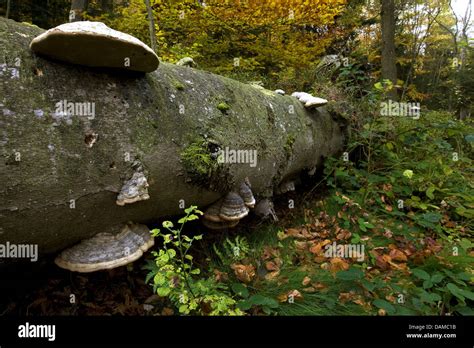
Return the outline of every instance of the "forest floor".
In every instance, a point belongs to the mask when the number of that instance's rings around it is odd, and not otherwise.
[[[474,315],[473,269],[474,257],[472,232],[474,213],[474,192],[472,159],[474,147],[474,125],[454,120],[450,114],[431,112],[415,123],[411,120],[378,118],[365,125],[348,149],[353,153],[366,154],[354,162],[343,159],[327,159],[324,171],[310,181],[307,177],[297,190],[274,198],[278,221],[262,221],[251,214],[234,229],[216,233],[203,230],[198,220],[187,223],[182,234],[192,236],[204,234],[189,250],[200,273],[192,276],[214,286],[206,290],[212,295],[219,291],[220,300],[229,301],[241,311],[230,310],[233,314],[270,315]],[[71,273],[54,266],[52,258],[36,265],[21,265],[2,276],[0,315],[178,315],[181,305],[171,296],[160,296],[152,290],[162,279],[151,276],[146,267],[157,262],[157,255],[149,252],[143,258],[131,265],[112,270],[86,274]],[[190,314],[209,315],[209,308],[202,306]],[[224,312],[230,308],[228,303],[221,303]],[[152,249],[158,251],[161,246],[158,241]],[[151,229],[162,226],[157,222]]]
[[[450,283],[469,281],[469,274],[451,273],[454,261],[433,232],[412,238],[404,233],[410,227],[394,219],[389,221],[375,217],[348,197],[337,193],[333,196],[314,195],[298,208],[288,209],[287,202],[291,199],[297,202],[305,193],[298,191],[278,198],[276,204],[279,222],[268,221],[264,222],[252,216],[237,229],[218,234],[206,234],[200,244],[195,246],[194,254],[200,267],[218,281],[230,284],[244,284],[250,293],[261,297],[265,301],[250,307],[247,314],[312,315],[395,315],[418,314],[428,306],[433,314],[448,314],[457,303],[454,298],[446,305],[441,297],[446,285],[438,284],[451,275]],[[3,315],[41,316],[46,315],[179,315],[169,300],[154,294],[151,286],[144,283],[147,271],[143,269],[146,261],[152,259],[150,254],[133,264],[112,270],[86,274],[72,273],[58,268],[51,261],[30,277],[25,274],[23,279],[27,284],[23,290],[3,297],[7,302],[1,310]],[[329,257],[325,254],[325,245],[364,244],[363,259],[356,253],[350,257],[342,254]],[[226,241],[239,244],[240,256],[233,257]],[[435,267],[436,272],[426,276],[421,267]],[[237,264],[245,272],[239,274],[232,272]],[[213,244],[218,246],[220,257],[213,251]],[[469,294],[458,290],[465,301]],[[428,287],[425,282],[433,282]]]

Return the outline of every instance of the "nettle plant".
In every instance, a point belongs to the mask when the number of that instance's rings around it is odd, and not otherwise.
[[[236,307],[236,302],[230,295],[226,286],[218,283],[212,278],[196,278],[201,274],[201,270],[193,265],[193,256],[189,253],[194,241],[203,239],[201,234],[190,237],[182,233],[184,227],[187,222],[200,219],[198,215],[204,215],[195,205],[185,209],[186,215],[178,221],[180,228],[175,228],[171,221],[165,221],[161,224],[165,230],[155,229],[151,230],[153,237],[162,239],[162,249],[151,252],[155,259],[149,262],[146,267],[149,271],[146,278],[146,283],[152,282],[154,291],[161,297],[168,297],[177,308],[181,314],[225,315],[244,315],[242,311]]]

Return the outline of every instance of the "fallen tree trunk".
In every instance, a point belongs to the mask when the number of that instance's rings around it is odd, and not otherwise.
[[[40,252],[47,253],[57,251],[104,230],[110,226],[129,221],[146,222],[159,217],[181,213],[183,205],[206,206],[225,194],[248,176],[257,197],[269,197],[280,183],[305,171],[312,171],[324,157],[342,150],[343,140],[341,125],[323,107],[308,112],[296,98],[280,95],[203,71],[162,63],[156,71],[149,74],[131,75],[116,71],[104,71],[50,61],[34,55],[28,48],[30,41],[44,30],[0,18],[0,45],[5,56],[5,64],[0,65],[0,120],[1,130],[0,139],[2,158],[0,165],[0,242],[38,244]],[[125,181],[131,178],[138,167],[142,167],[148,180],[150,199],[123,206],[116,205],[117,195]],[[218,147],[222,149],[256,151],[257,163],[218,163],[212,152]],[[60,108],[74,105],[70,113]]]

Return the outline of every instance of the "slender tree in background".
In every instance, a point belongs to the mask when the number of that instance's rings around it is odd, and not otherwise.
[[[48,28],[48,24],[50,19],[50,13],[48,4],[48,0],[35,0],[35,1],[30,2],[32,23],[36,25],[41,28]]]
[[[83,20],[83,14],[87,9],[89,0],[71,0],[71,9],[69,19],[70,22],[81,21]]]
[[[470,117],[472,97],[467,92],[472,90],[472,70],[468,68],[467,62],[469,46],[469,40],[468,33],[472,24],[471,20],[472,12],[472,0],[467,1],[464,15],[459,18],[454,9],[452,0],[448,2],[452,15],[455,20],[455,26],[450,26],[437,20],[436,23],[452,37],[454,58],[453,59],[453,66],[456,70],[455,78],[456,82],[455,93],[457,97],[456,106],[457,112],[459,119],[465,119]]]
[[[6,16],[4,17],[9,18],[10,7],[11,1],[12,0],[7,0]]]
[[[397,80],[396,58],[395,51],[395,29],[396,21],[394,0],[382,0],[381,13],[382,48],[381,57],[381,73],[382,79],[390,80],[395,87]],[[397,99],[397,92],[395,88],[392,88],[387,95],[390,99],[395,100]]]
[[[145,4],[147,9],[149,25],[150,40],[153,51],[157,52],[156,36],[155,31],[155,27],[152,9],[149,0],[145,0]]]

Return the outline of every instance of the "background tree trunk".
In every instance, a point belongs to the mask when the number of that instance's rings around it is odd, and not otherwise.
[[[71,0],[71,8],[69,20],[70,22],[81,21],[84,19],[83,14],[87,9],[88,5],[88,0]]]
[[[145,0],[145,4],[147,9],[149,24],[150,40],[151,44],[151,48],[152,48],[154,52],[157,52],[156,35],[155,30],[155,26],[152,8],[151,8],[149,0]]]
[[[48,1],[46,0],[36,0],[31,2],[31,9],[32,23],[40,27],[41,28],[48,28],[49,26],[49,20]]]
[[[309,112],[295,97],[280,95],[200,70],[162,63],[155,72],[148,74],[127,74],[115,71],[109,72],[50,61],[33,55],[29,48],[30,41],[44,30],[1,18],[0,23],[0,45],[4,48],[6,57],[22,57],[19,68],[12,59],[0,74],[0,126],[1,157],[0,166],[0,243],[35,243],[43,253],[57,251],[115,225],[131,221],[145,223],[164,216],[182,214],[179,203],[182,199],[186,206],[193,204],[202,208],[220,198],[246,177],[250,179],[254,193],[259,197],[271,196],[277,184],[320,166],[323,158],[341,151],[344,140],[344,124],[321,108]],[[197,165],[184,162],[182,153],[201,143],[238,150],[257,150],[258,164],[253,168],[247,163],[217,165],[197,179],[193,173]],[[115,201],[124,181],[130,179],[135,169],[135,160],[142,164],[148,178],[150,199],[125,206],[117,206]],[[68,115],[58,111],[57,103],[62,101],[95,104],[95,117],[89,118],[79,115]],[[90,148],[86,143],[94,133],[98,140]],[[228,111],[218,106],[223,103],[228,104]],[[210,153],[206,144],[204,151]]]
[[[9,18],[10,9],[11,1],[12,0],[7,0],[6,15],[6,16],[4,17]]]
[[[381,15],[382,41],[381,64],[381,71],[382,79],[387,79],[391,81],[394,87],[397,82],[396,58],[395,51],[395,27],[396,23],[395,16],[395,7],[394,0],[382,0]],[[387,94],[388,98],[394,100],[398,99],[395,87]]]

